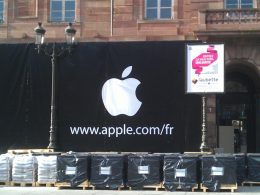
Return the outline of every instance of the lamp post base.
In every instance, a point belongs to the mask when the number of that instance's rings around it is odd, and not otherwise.
[[[57,146],[55,144],[51,143],[50,143],[47,148],[47,149],[51,149],[56,150],[57,148]]]
[[[202,143],[200,147],[200,151],[203,152],[209,152],[210,150],[210,148],[204,143]]]

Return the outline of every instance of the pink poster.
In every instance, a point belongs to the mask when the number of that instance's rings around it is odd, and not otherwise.
[[[200,45],[187,45],[187,61],[186,84],[187,82],[186,91],[188,93],[220,93],[224,92],[224,44],[202,44]]]

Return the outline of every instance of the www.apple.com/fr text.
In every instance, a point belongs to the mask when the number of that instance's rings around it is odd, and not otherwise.
[[[135,128],[127,126],[124,123],[122,127],[70,127],[70,131],[72,135],[101,135],[109,137],[113,137],[113,136],[117,137],[127,135],[138,135],[136,136],[145,135],[160,135],[158,136],[167,135],[172,135],[173,133],[174,127],[169,124],[164,124],[160,127],[137,127]]]

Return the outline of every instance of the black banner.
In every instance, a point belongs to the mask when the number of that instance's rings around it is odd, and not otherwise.
[[[158,152],[172,152],[195,151],[199,150],[201,131],[201,109],[200,96],[185,94],[185,42],[126,42],[104,43],[79,43],[72,54],[62,56],[57,58],[57,86],[56,90],[57,104],[57,116],[58,144],[60,150],[87,151],[135,151]],[[38,54],[33,45],[0,45],[0,50],[2,54],[1,67],[1,93],[0,97],[1,105],[1,136],[0,141],[2,151],[10,148],[43,148],[48,145],[50,116],[51,76],[51,59],[42,53]]]

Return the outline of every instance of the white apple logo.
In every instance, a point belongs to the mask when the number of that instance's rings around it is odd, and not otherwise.
[[[137,87],[140,83],[140,81],[134,78],[130,78],[123,80],[118,79],[114,78],[111,78],[105,82],[102,88],[102,98],[104,105],[107,110],[112,116],[116,116],[122,114],[124,114],[128,116],[132,116],[135,115],[141,106],[142,102],[139,101],[136,96],[136,89]],[[132,70],[132,66],[129,66],[123,71],[122,75],[122,79],[125,78],[130,74]]]

